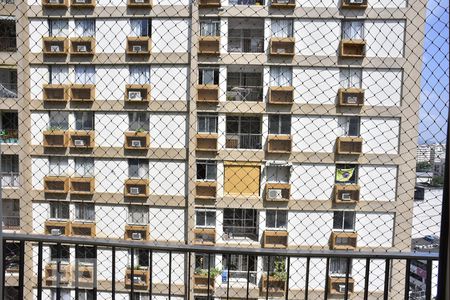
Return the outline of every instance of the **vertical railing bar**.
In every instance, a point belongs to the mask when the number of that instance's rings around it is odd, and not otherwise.
[[[190,300],[190,287],[191,275],[190,277],[191,269],[191,257],[192,253],[190,252],[187,253],[188,257],[188,265],[187,272],[186,283],[185,298],[186,300]],[[151,297],[150,298],[151,300]]]
[[[135,249],[133,248],[129,248],[131,252],[131,264],[130,281],[130,299],[133,299],[134,293],[134,261]]]
[[[77,244],[75,244],[75,300],[78,300],[79,298],[79,257],[77,257],[77,256],[79,249],[79,245]]]
[[[426,300],[431,300],[432,284],[432,260],[427,260],[426,269],[426,288],[425,293]]]
[[[227,295],[226,299],[229,300],[229,290],[230,274],[230,266],[231,254],[228,254],[227,267],[227,289],[226,293]]]
[[[247,255],[247,275],[246,292],[246,300],[250,299],[249,298],[249,288],[250,278],[250,274],[249,265],[250,255]]]
[[[267,269],[267,273],[266,290],[266,300],[270,299],[269,298],[269,286],[270,276],[269,278],[270,274],[270,262],[271,256],[269,255],[267,256],[268,262]]]
[[[344,300],[348,300],[349,284],[350,267],[351,263],[351,259],[349,256],[346,260],[346,272],[345,283],[345,287]]]
[[[57,243],[57,256],[56,275],[56,299],[60,299],[61,290],[60,283],[61,262],[62,257],[61,252],[61,243]]]
[[[289,294],[289,287],[290,271],[290,256],[288,256],[287,259],[287,263],[286,278],[285,295],[285,300],[288,300]]]
[[[17,299],[24,299],[24,284],[25,264],[25,241],[20,241],[19,246],[19,271],[20,269],[19,276],[19,290],[18,294],[19,298]]]
[[[149,257],[149,299],[152,299],[152,284],[153,284],[152,280],[152,276],[153,272],[152,273],[153,261],[153,252],[154,251],[150,250]]]
[[[406,263],[405,281],[405,291],[404,298],[405,300],[409,300],[410,282],[410,276],[411,260],[407,258]]]
[[[1,261],[2,269],[2,273],[0,274],[4,275],[2,277],[2,287],[0,293],[1,299],[4,299],[4,294],[6,279],[5,280],[6,274],[6,270],[5,272],[6,266],[6,255],[5,251],[6,247],[6,239],[3,239],[2,244],[2,263]],[[0,177],[0,186],[1,184],[1,175]],[[1,192],[0,195],[1,197]],[[1,227],[1,222],[0,225]]]
[[[116,266],[116,261],[115,263],[116,257],[116,247],[114,246],[113,245],[111,249],[112,253],[112,267],[111,265],[112,271],[112,285],[111,289],[112,291],[111,300],[115,300],[116,284],[115,276],[116,272],[115,270]]]
[[[168,299],[170,300],[171,298],[172,279],[172,251],[169,251],[169,272],[168,277],[169,282],[168,293]]]
[[[306,270],[305,287],[305,296],[304,300],[308,300],[309,294],[308,289],[309,291],[309,280],[310,262],[310,257],[307,257],[306,260]]]
[[[93,275],[93,300],[97,300],[97,245],[94,245],[93,250],[95,258],[94,257]]]
[[[326,262],[325,285],[324,299],[326,300],[328,299],[329,279],[328,281],[329,273],[329,267],[330,259],[328,256],[326,259]]]
[[[367,258],[366,261],[365,272],[365,276],[364,293],[364,300],[368,300],[369,281],[370,271],[370,258]]]
[[[43,244],[42,242],[38,242],[38,262],[37,271],[38,269],[37,278],[37,300],[42,300],[42,280],[43,262],[42,263],[43,255]]]
[[[386,259],[385,270],[384,287],[384,300],[388,300],[389,293],[389,289],[390,269],[390,259],[388,258]]]
[[[211,255],[212,254],[208,253],[208,266],[207,283],[207,300],[210,300],[210,282],[211,278],[210,277],[211,261]]]

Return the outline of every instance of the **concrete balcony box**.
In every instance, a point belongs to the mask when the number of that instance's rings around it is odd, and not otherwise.
[[[333,250],[355,250],[357,247],[357,240],[358,236],[356,232],[338,232],[334,231],[331,233],[330,244],[330,248]]]
[[[196,151],[205,152],[217,152],[218,150],[217,142],[218,140],[218,134],[214,133],[198,133],[196,136]]]
[[[74,38],[70,38],[70,53],[71,55],[84,56],[91,56],[95,54],[95,44],[96,42],[94,37],[78,37]],[[77,0],[72,0],[75,1]]]
[[[148,84],[128,84],[126,85],[125,94],[125,101],[129,103],[146,103],[150,101],[150,85]]]
[[[41,3],[42,7],[48,9],[67,9],[69,5],[68,4],[68,0],[42,0]]]
[[[270,40],[270,47],[269,54],[272,56],[278,56],[283,57],[288,56],[286,57],[291,57],[295,55],[295,38],[293,37],[272,37]]]
[[[74,221],[71,225],[71,235],[74,236],[95,237],[96,235],[96,224],[93,222],[89,222]]]
[[[200,36],[199,39],[199,45],[198,52],[199,54],[210,55],[219,55],[220,53],[220,36]]]
[[[139,131],[135,131],[137,132],[126,132],[125,134],[125,138],[124,149],[127,150],[148,150],[150,145],[150,136],[149,132]]]
[[[287,248],[288,246],[288,232],[285,230],[266,230],[264,231],[263,242],[263,247],[266,248]]]
[[[59,284],[62,285],[67,285],[71,282],[72,268],[70,264],[64,262],[60,262],[59,265],[59,270],[58,267],[58,263],[54,262],[50,262],[45,266],[44,271],[44,281],[47,286],[53,286],[57,284],[57,275],[59,272]]]
[[[69,92],[70,101],[73,102],[93,102],[95,99],[95,85],[91,84],[72,84],[70,88],[70,94]]]
[[[148,241],[150,236],[149,227],[148,225],[125,225],[125,230],[124,239],[127,240],[135,240]]]
[[[148,268],[146,269],[137,269],[131,270],[131,268],[127,267],[125,277],[125,288],[130,289],[131,287],[132,281],[133,283],[133,288],[136,289],[142,290],[146,290],[149,288],[149,284],[150,272]]]
[[[344,155],[361,155],[362,153],[363,139],[359,137],[338,137],[336,140],[336,150],[337,154]]]
[[[198,3],[199,8],[216,8],[221,7],[221,1],[219,0],[199,0],[199,5]]]
[[[150,55],[151,49],[151,40],[149,36],[142,36],[138,37],[127,37],[126,54],[129,55]]]
[[[286,281],[271,275],[267,277],[267,272],[262,273],[261,282],[261,291],[264,295],[267,291],[267,286],[268,282],[266,281],[269,281],[269,286],[268,293],[269,291],[269,296],[276,297],[280,297],[284,296],[285,291],[286,287]]]
[[[267,141],[267,153],[280,154],[290,154],[292,149],[292,139],[290,135],[273,135],[269,134]]]
[[[363,40],[350,40],[346,39],[348,40],[342,40],[340,41],[339,50],[339,54],[341,58],[350,58],[357,59],[364,58],[365,56],[365,50],[366,42]]]
[[[152,0],[128,0],[127,2],[127,6],[130,8],[151,8],[152,6]]]
[[[85,285],[86,284],[91,284],[93,283],[94,273],[94,269],[93,265],[89,264],[84,264],[80,263],[78,266],[78,281],[81,286]]]
[[[95,178],[93,177],[74,177],[70,178],[70,193],[73,195],[93,195],[95,191]]]
[[[296,1],[294,0],[272,0],[270,4],[270,7],[278,9],[294,9],[296,6]]]
[[[266,201],[275,202],[282,202],[289,201],[290,199],[290,193],[291,185],[288,183],[266,183],[265,190],[265,199]]]
[[[136,198],[145,198],[149,196],[149,180],[147,179],[128,179],[125,181],[124,188],[124,195],[125,197]]]
[[[219,100],[219,86],[214,84],[215,85],[198,85],[197,88],[197,102],[201,103],[205,103],[218,104]]]
[[[366,9],[368,6],[368,0],[341,0],[341,8],[344,9]]]
[[[73,8],[91,9],[95,8],[96,4],[96,0],[71,0],[71,2],[70,6]]]
[[[357,203],[360,199],[360,189],[359,185],[353,184],[348,185],[336,184],[334,190],[334,200],[335,204],[353,204]]]
[[[292,105],[294,101],[294,87],[292,86],[271,86],[273,87],[269,87],[269,99],[268,99],[270,104],[283,105]]]
[[[63,102],[63,103],[67,102],[68,98],[68,86],[63,84],[45,84],[43,87],[43,100],[46,102]]]
[[[363,89],[355,88],[340,88],[338,91],[339,106],[344,107],[362,107],[364,104],[364,91]]]
[[[68,145],[68,137],[67,133],[63,130],[48,130],[43,132],[43,147],[46,148],[66,148]]]
[[[95,132],[92,130],[80,130],[78,131],[73,131],[69,133],[70,139],[70,148],[81,148],[79,149],[94,148],[95,146]]]
[[[64,235],[69,236],[71,232],[70,226],[70,222],[65,220],[47,220],[46,222],[45,220],[44,228],[45,234],[50,235]]]
[[[44,179],[44,192],[46,193],[59,194],[67,194],[69,190],[69,179],[68,177],[60,176],[45,176]]]
[[[43,54],[47,56],[58,56],[67,55],[69,51],[69,39],[66,37],[44,37],[42,38],[43,44]]]
[[[216,198],[217,184],[215,181],[196,181],[196,193],[195,197],[196,199],[205,200],[215,200]]]
[[[194,237],[193,244],[196,245],[213,245],[215,244],[216,236],[216,232],[215,228],[195,228],[193,229]]]
[[[206,274],[194,274],[193,277],[193,283],[194,293],[201,294],[206,294],[208,291],[208,275]],[[213,293],[215,286],[215,278],[213,278],[210,274],[209,287],[209,291]]]
[[[341,296],[345,294],[346,277],[337,277],[329,276],[327,280],[328,280],[328,294],[332,296]],[[353,278],[349,277],[348,280],[348,290],[349,294],[354,292],[354,287],[355,283]]]

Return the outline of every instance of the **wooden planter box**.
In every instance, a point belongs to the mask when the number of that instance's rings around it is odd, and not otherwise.
[[[281,87],[279,86],[276,87],[274,86],[270,87],[269,88],[269,99],[268,99],[270,104],[288,105],[292,105],[294,101],[294,87],[292,86]]]
[[[49,56],[56,56],[67,55],[69,51],[69,41],[67,37],[43,37],[43,54]]]
[[[132,281],[133,281],[133,288],[138,289],[143,289],[145,290],[149,288],[149,284],[150,272],[148,269],[144,270],[140,269],[134,269],[133,271],[129,268],[126,269],[125,280],[125,288],[130,289]]]
[[[333,296],[340,296],[344,295],[345,291],[346,279],[345,277],[335,277],[329,276],[327,280],[328,280],[328,293]],[[349,294],[354,292],[354,287],[355,283],[353,278],[349,277],[348,282],[348,290]]]
[[[58,176],[45,176],[44,179],[44,192],[46,193],[61,194],[67,194],[69,190],[69,179],[68,177]]]
[[[127,150],[148,150],[150,145],[150,134],[147,132],[126,132],[125,134],[125,138],[124,149]]]
[[[278,37],[272,37],[270,40],[270,51],[269,51],[271,56],[286,56],[291,57],[295,55],[295,38],[293,37],[280,38]]]
[[[265,190],[265,199],[266,201],[275,202],[280,202],[289,201],[290,199],[290,193],[291,185],[288,183],[266,183]],[[276,194],[276,197],[272,197],[270,196],[275,196],[273,195]],[[273,190],[278,190],[274,193]]]
[[[362,138],[358,137],[338,137],[336,140],[336,150],[337,154],[346,155],[358,155],[362,154],[363,140]]]
[[[149,55],[151,51],[151,42],[150,37],[146,36],[144,37],[127,37],[126,53],[129,55]]]
[[[80,222],[76,221],[71,223],[71,235],[74,236],[96,237],[96,224],[93,222]]]
[[[199,0],[198,6],[200,7],[198,8],[216,8],[221,7],[221,1],[219,0]]]
[[[78,37],[76,38],[71,38],[70,41],[70,54],[73,55],[94,55],[95,51],[95,38],[93,37]]]
[[[66,148],[68,145],[68,140],[66,131],[62,130],[49,130],[43,132],[43,147],[46,148]]]
[[[68,221],[51,220],[47,220],[46,222],[45,220],[44,228],[45,234],[50,235],[64,235],[69,236],[71,232],[70,227],[70,222]],[[55,230],[59,230],[61,232],[58,234],[56,234]],[[54,230],[53,232],[51,231]]]
[[[47,102],[67,102],[68,98],[68,86],[63,84],[45,84],[43,87],[43,100]]]
[[[91,265],[81,265],[81,263],[78,267],[78,282],[81,284],[91,283],[93,282],[94,274],[94,267]]]
[[[70,95],[70,101],[75,102],[93,102],[95,98],[95,85],[91,84],[75,84],[71,85],[70,90],[69,97]]]
[[[125,101],[131,103],[146,103],[150,101],[150,85],[148,84],[128,84],[126,85],[125,96]]]
[[[269,134],[267,141],[267,151],[268,153],[281,154],[287,154],[291,153],[292,147],[292,139],[290,135],[271,135]]]
[[[151,8],[152,6],[152,0],[128,0],[127,2],[127,6],[130,8]]]
[[[124,239],[127,240],[141,240],[148,241],[150,236],[149,227],[148,225],[125,225],[125,230]],[[139,239],[135,237],[133,237],[133,233],[137,233],[141,235],[141,238]]]
[[[41,5],[45,8],[50,9],[54,8],[59,9],[63,8],[67,9],[69,5],[68,4],[68,0],[60,0],[56,1],[46,0],[42,0],[41,3]]]
[[[263,247],[266,248],[287,248],[288,246],[288,232],[285,230],[266,230],[264,231],[263,240]]]
[[[270,5],[272,8],[281,9],[292,9],[296,7],[296,3],[295,0],[282,1],[278,0],[272,0],[270,4]]]
[[[212,55],[219,55],[220,53],[220,36],[200,36],[199,39],[199,45],[198,52],[199,54]]]
[[[202,103],[208,103],[217,104],[219,101],[219,86],[217,85],[198,85],[197,88],[197,102]]]
[[[96,4],[96,0],[71,0],[71,2],[70,6],[74,8],[92,9],[95,8]]]
[[[356,232],[338,232],[334,231],[331,233],[330,244],[330,248],[333,250],[355,250],[357,247],[357,240],[358,236]]]
[[[365,56],[365,50],[366,42],[363,40],[342,40],[340,41],[339,50],[339,54],[341,58],[352,58],[357,59],[364,58]]]
[[[193,229],[194,237],[193,244],[196,245],[213,245],[215,244],[216,236],[216,232],[215,228],[195,228]]]
[[[341,0],[341,8],[344,9],[366,9],[368,6],[368,1],[366,0],[362,0],[361,3],[353,3],[349,0]]]
[[[94,148],[95,146],[95,137],[94,139],[95,134],[94,131],[90,130],[92,131],[73,131],[69,133],[70,139],[70,148],[81,148],[79,149]]]
[[[364,105],[364,91],[363,89],[355,88],[339,88],[338,93],[339,105],[343,107],[360,107]]]
[[[70,283],[71,279],[71,274],[72,272],[71,265],[66,263],[60,263],[59,266],[59,271],[58,268],[58,264],[53,262],[46,265],[44,271],[44,278],[45,284],[49,286],[56,285],[57,283],[57,273],[59,273],[59,284],[63,285],[67,285]]]
[[[286,286],[286,282],[285,280],[281,280],[277,278],[274,276],[267,276],[267,272],[264,272],[261,279],[261,289],[263,293],[267,293],[267,282],[269,279],[269,288],[268,290],[269,294],[274,293],[278,294],[281,293],[284,295],[285,290]]]
[[[194,274],[193,277],[194,292],[197,293],[203,294],[208,292],[208,275],[206,274]],[[213,292],[215,288],[215,278],[214,278],[210,276],[209,285],[209,292]]]
[[[126,197],[137,198],[148,197],[149,195],[149,180],[147,179],[128,179],[125,181],[124,188],[124,196]]]
[[[196,136],[196,151],[207,152],[217,152],[218,150],[217,144],[218,136],[216,133],[209,133],[211,134],[205,133],[198,133]]]
[[[72,177],[70,180],[70,193],[74,195],[93,195],[95,191],[95,178],[93,177]]]
[[[334,200],[336,204],[352,204],[357,203],[360,199],[360,189],[359,185],[354,184],[348,185],[335,184],[334,195]]]
[[[215,200],[216,196],[217,184],[215,181],[196,181],[196,194],[195,199],[206,200]]]

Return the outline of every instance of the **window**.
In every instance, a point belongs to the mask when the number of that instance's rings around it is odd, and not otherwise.
[[[330,274],[334,276],[346,276],[347,270],[347,265],[348,259],[346,258],[331,258],[330,260],[330,264],[329,268],[330,270]],[[352,272],[352,260],[350,260],[349,276]]]
[[[262,89],[263,83],[263,74],[262,69],[258,68],[241,68],[237,69],[229,66],[227,74],[227,101],[262,101],[263,97],[263,93]]]
[[[129,207],[128,212],[128,223],[131,224],[148,224],[149,220],[149,208],[146,206],[139,206],[133,205]]]
[[[50,157],[49,158],[49,175],[58,176],[67,176],[68,166],[68,158],[66,157],[58,157],[52,156]]]
[[[69,72],[67,66],[55,65],[50,65],[49,68],[49,83],[52,84],[63,84],[68,80],[68,76]]]
[[[56,290],[51,289],[51,300],[70,300],[72,299],[70,294],[70,290],[61,289],[60,292],[60,296],[61,297],[57,298],[57,294]]]
[[[287,227],[287,211],[277,210],[267,210],[266,213],[266,226],[267,228],[286,229]]]
[[[149,267],[149,250],[135,249],[130,251],[129,252],[129,258],[131,258],[131,251],[134,251],[134,267],[138,267],[136,266],[143,267]],[[130,262],[130,267],[131,265],[131,260]]]
[[[51,202],[50,205],[50,219],[67,220],[70,218],[69,205],[68,203],[55,202]]]
[[[78,293],[78,299],[81,300],[93,300],[94,298],[94,292],[91,290],[79,290]]]
[[[414,200],[416,200],[420,201],[425,199],[425,189],[421,187],[416,187],[415,189],[414,196]]]
[[[19,299],[19,287],[15,286],[5,286],[4,288],[4,292],[3,299],[6,300],[15,300]]]
[[[362,69],[348,68],[344,69],[340,69],[340,83],[341,87],[348,88],[361,88],[362,84]]]
[[[50,257],[51,261],[57,261],[59,260],[63,262],[68,262],[70,258],[70,247],[67,245],[60,245],[59,249],[60,251],[60,255],[58,255],[58,246],[56,245],[50,245]]]
[[[1,125],[0,132],[0,142],[3,143],[17,143],[18,141],[18,113],[14,111],[2,111],[0,114],[0,127]]]
[[[254,4],[264,5],[264,2],[261,0],[230,0],[229,3],[229,5],[256,5]]]
[[[228,21],[228,52],[260,53],[264,52],[264,19],[248,18],[230,18]],[[250,0],[243,0],[246,1]]]
[[[218,85],[219,83],[219,69],[217,68],[199,68],[199,84],[208,85]]]
[[[48,20],[49,32],[49,36],[54,37],[67,37],[69,34],[69,25],[68,20],[62,19],[50,19]]]
[[[205,114],[199,113],[198,116],[198,132],[203,133],[217,133],[218,122],[218,118],[217,114]]]
[[[271,67],[270,70],[270,85],[273,86],[292,86],[292,68],[288,67]]]
[[[16,30],[16,19],[12,16],[5,16],[4,14],[0,20],[0,39],[3,43],[0,43],[0,52],[14,52],[17,50],[16,35],[17,37]],[[7,3],[12,0],[2,0],[0,3]]]
[[[76,204],[75,205],[75,218],[76,220],[87,221],[95,221],[95,208],[94,204],[82,203],[78,203]]]
[[[83,112],[76,112],[74,113],[75,117],[75,129],[78,130],[94,130],[94,112],[91,112],[85,111]]]
[[[283,115],[279,114],[277,115],[269,115],[269,134],[286,134],[290,135],[291,133],[291,116],[289,115]]]
[[[131,84],[146,84],[150,83],[150,68],[147,66],[143,66],[138,65],[134,66],[129,66],[130,77],[129,78]]]
[[[2,225],[4,226],[4,229],[10,229],[20,228],[20,201],[17,199],[2,199],[2,203],[3,219]]]
[[[266,178],[267,182],[276,183],[289,183],[291,167],[289,166],[273,165],[269,165],[265,167],[266,173]]]
[[[3,68],[4,69],[0,69],[0,98],[17,98],[18,94],[17,83],[17,70],[15,69]]]
[[[52,130],[68,130],[69,126],[69,122],[68,119],[69,115],[68,112],[60,111],[50,111],[49,114],[49,129]]]
[[[364,39],[364,22],[362,21],[343,21],[342,24],[342,38],[345,39]]]
[[[220,36],[220,20],[216,19],[202,19],[200,22],[200,36]]]
[[[18,187],[19,185],[19,159],[18,155],[12,155],[4,154],[2,155],[1,156],[1,178],[2,182],[1,182],[3,187]]]
[[[242,255],[237,255],[233,254],[231,255],[223,255],[223,266],[227,266],[225,267],[228,268],[230,281],[237,280],[243,280],[247,281],[247,276],[250,275],[249,282],[256,284],[256,272],[257,258],[256,256]]]
[[[196,210],[196,226],[199,227],[215,227],[216,219],[216,212],[213,210]]]
[[[75,83],[82,84],[95,84],[96,79],[95,76],[95,66],[76,65],[75,68]]]
[[[82,262],[92,262],[92,264],[97,257],[97,256],[95,248],[91,246],[78,246],[76,249],[75,253],[76,259],[81,261]]]
[[[337,164],[336,167],[335,183],[355,184],[357,183],[358,173],[358,167],[357,165],[349,164]]]
[[[148,160],[144,159],[130,159],[128,160],[129,168],[129,178],[148,178],[149,170],[149,165]]]
[[[333,229],[338,230],[344,230],[342,231],[348,230],[353,231],[355,228],[355,212],[353,211],[335,211],[333,217]]]
[[[77,176],[84,177],[94,177],[95,175],[95,171],[94,159],[89,157],[75,157],[75,173]]]
[[[95,19],[75,19],[75,31],[78,37],[95,37],[96,26],[95,25]]]
[[[213,269],[215,266],[215,256],[202,253],[200,254],[195,254],[195,269],[198,270],[208,270],[210,265]]]
[[[346,124],[347,122],[346,135],[349,136],[359,136],[360,134],[360,117],[349,117],[348,116]]]
[[[236,238],[247,238],[256,241],[258,240],[257,211],[253,209],[239,209],[227,208],[224,209],[223,224],[223,229],[224,233],[227,237],[231,239]]]
[[[149,127],[150,122],[149,118],[149,114],[145,112],[130,112],[128,116],[129,118],[129,130],[132,131],[149,131]]]
[[[131,19],[130,22],[131,29],[131,33],[130,36],[135,37],[141,37],[150,36],[151,28],[151,23],[149,19]]]
[[[272,37],[278,37],[282,38],[293,37],[293,21],[290,19],[272,19],[271,24]]]
[[[137,292],[134,292],[132,296],[130,296],[130,300],[150,300],[150,298],[148,294],[141,293]]]
[[[262,149],[261,132],[261,117],[250,117],[230,116],[226,116],[226,148],[251,149]]]
[[[216,161],[200,160],[196,163],[197,169],[197,180],[205,180],[216,181],[217,179],[217,165]]]

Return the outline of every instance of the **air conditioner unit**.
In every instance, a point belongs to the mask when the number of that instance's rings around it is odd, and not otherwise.
[[[138,3],[144,3],[144,0],[136,0],[133,2]]]
[[[356,96],[351,96],[347,97],[347,103],[352,104],[357,104],[358,102],[358,97]]]
[[[134,147],[141,147],[141,145],[142,145],[140,140],[132,140],[131,142],[131,146]]]
[[[272,199],[282,199],[282,190],[280,189],[269,189],[269,198]]]
[[[283,54],[287,52],[286,51],[284,48],[277,48],[277,51],[275,51],[279,54]]]
[[[349,0],[349,3],[352,4],[362,4],[363,2],[363,0]]]
[[[77,139],[75,140],[74,141],[74,145],[77,146],[85,146],[85,141],[83,140]]]
[[[133,283],[138,284],[142,283],[142,280],[140,276],[134,276],[133,279]]]
[[[336,287],[339,287],[337,289],[340,293],[344,293],[345,291],[345,285],[341,284],[340,284]]]
[[[344,201],[350,201],[352,200],[351,193],[349,192],[345,192],[341,194],[341,199]]]
[[[132,51],[135,52],[141,52],[142,50],[142,46],[138,45],[134,45],[133,47],[132,45]]]
[[[274,2],[281,4],[288,4],[290,0],[277,0]]]
[[[50,48],[50,52],[60,52],[61,50],[60,51],[60,46],[58,45],[51,45]],[[55,1],[56,3],[58,2],[56,1]],[[52,1],[54,0],[50,0]]]
[[[59,4],[59,0],[48,0],[48,3],[51,4]]]
[[[133,232],[131,236],[132,240],[142,240],[142,234],[137,232]]]
[[[129,192],[130,190],[130,194],[134,195],[138,195],[140,192],[139,188],[137,187],[130,187]]]
[[[58,236],[62,234],[61,229],[51,229],[50,233],[52,234],[50,235]]]
[[[76,50],[77,48],[77,52],[87,52],[87,46],[85,45],[77,45]]]
[[[129,91],[128,96],[129,100],[142,100],[142,93],[139,91]]]
[[[75,0],[75,3],[79,3],[82,4],[86,3],[86,0]]]

